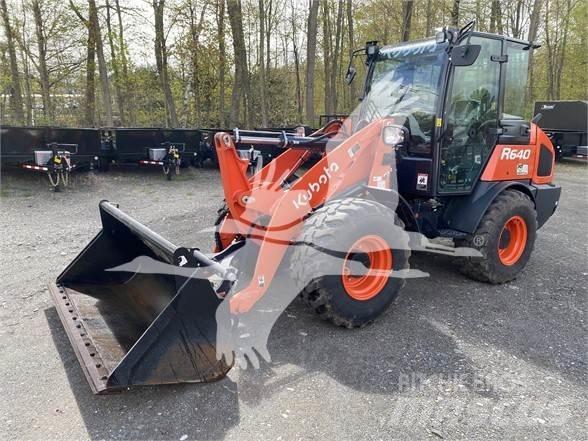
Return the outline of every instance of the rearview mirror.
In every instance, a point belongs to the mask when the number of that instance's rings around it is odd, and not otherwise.
[[[345,80],[348,85],[351,84],[355,77],[357,73],[356,69],[354,67],[350,66],[349,67],[345,76]]]
[[[481,45],[475,45],[467,44],[462,46],[456,46],[452,49],[451,54],[451,63],[455,66],[469,66],[473,64],[477,59],[480,53],[481,49]]]

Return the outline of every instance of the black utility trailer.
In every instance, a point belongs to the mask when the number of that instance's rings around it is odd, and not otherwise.
[[[31,127],[1,126],[0,131],[0,157],[2,166],[12,166],[35,172],[46,173],[52,186],[57,192],[63,186],[68,186],[70,173],[75,170],[89,170],[98,165],[101,152],[100,135],[97,129],[79,129],[59,128],[43,126]]]
[[[542,117],[537,123],[551,138],[556,151],[556,159],[560,159],[564,157],[588,158],[588,142],[587,137],[588,115],[588,101],[576,101],[539,101],[535,103],[534,115],[541,113]]]
[[[193,163],[200,150],[201,134],[197,129],[132,128],[131,128],[103,128],[102,137],[106,149],[102,169],[106,170],[111,163],[130,164],[137,164],[141,166],[160,166],[167,178],[171,179],[174,174],[179,174],[179,168]]]

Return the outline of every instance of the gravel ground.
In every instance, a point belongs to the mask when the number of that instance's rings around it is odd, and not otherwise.
[[[104,198],[120,204],[122,209],[176,244],[212,247],[211,234],[194,232],[211,225],[223,196],[216,170],[189,170],[170,184],[157,170],[133,170],[77,176],[72,188],[62,193],[49,193],[44,177],[6,172],[2,174],[0,222],[1,289],[0,294],[0,439],[174,439],[451,439],[585,439],[587,410],[586,339],[586,309],[588,178],[585,164],[560,163],[556,180],[564,187],[559,210],[540,232],[530,264],[516,281],[499,287],[469,281],[457,273],[450,258],[415,255],[412,265],[432,274],[430,278],[410,280],[392,309],[372,326],[354,331],[339,329],[321,321],[296,300],[278,320],[268,346],[274,360],[257,370],[232,369],[227,378],[214,384],[138,388],[110,396],[93,396],[61,325],[46,288],[100,228],[97,203]]]

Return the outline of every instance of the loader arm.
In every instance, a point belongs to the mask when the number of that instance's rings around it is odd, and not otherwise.
[[[261,244],[253,276],[248,286],[233,295],[230,300],[231,310],[235,313],[248,311],[266,292],[287,250],[299,233],[304,219],[315,209],[345,191],[362,184],[368,184],[374,174],[379,175],[379,189],[390,190],[390,174],[383,171],[387,166],[383,162],[384,154],[393,152],[392,148],[382,142],[382,128],[391,122],[390,118],[373,122],[343,141],[327,153],[288,188],[283,188],[282,182],[300,168],[308,150],[293,147],[278,157],[274,165],[270,164],[250,180],[246,177],[246,165],[238,158],[232,137],[225,133],[216,135],[215,140],[226,202],[233,222],[226,224],[228,228],[237,228],[231,233],[260,239]],[[260,219],[266,219],[263,226],[259,224]]]

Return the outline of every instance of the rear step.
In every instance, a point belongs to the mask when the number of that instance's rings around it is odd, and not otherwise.
[[[81,253],[49,287],[59,315],[79,361],[94,393],[105,393],[136,385],[194,382],[210,382],[223,378],[231,367],[224,362],[216,359],[216,310],[221,301],[208,280],[169,274],[134,273],[106,270],[132,261],[137,257],[145,256],[165,264],[173,265],[174,255],[178,248],[133,219],[108,202],[102,201],[100,207],[103,229]]]

